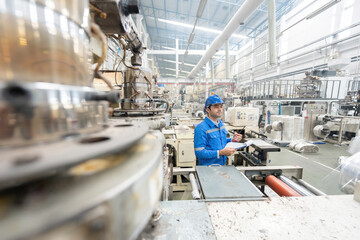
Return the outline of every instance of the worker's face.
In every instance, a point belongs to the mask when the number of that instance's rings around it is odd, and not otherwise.
[[[215,104],[210,106],[210,108],[207,108],[207,113],[208,111],[209,116],[211,116],[211,118],[216,119],[221,118],[223,109],[223,104],[218,103],[220,104]]]

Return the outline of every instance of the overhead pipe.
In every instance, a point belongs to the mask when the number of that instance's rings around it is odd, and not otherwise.
[[[301,195],[297,192],[282,181],[274,176],[272,175],[266,176],[265,183],[280,196],[295,197],[301,197]]]
[[[243,25],[245,21],[257,8],[264,0],[246,0],[226,26],[222,33],[213,41],[209,49],[205,53],[198,63],[193,69],[188,76],[188,78],[193,79],[196,75],[203,67],[214,55],[229,38],[237,29],[241,25]]]
[[[275,10],[276,10],[275,4],[275,0],[268,0],[268,35],[269,39],[268,43],[269,51],[269,61],[270,65],[275,65],[277,64],[277,60],[276,41],[276,14]]]

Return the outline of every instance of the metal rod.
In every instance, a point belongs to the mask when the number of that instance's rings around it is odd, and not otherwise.
[[[288,178],[282,175],[281,174],[280,179],[293,189],[297,192],[303,196],[314,196],[314,194],[313,193],[302,186],[294,182]]]
[[[301,179],[295,178],[297,177],[291,177],[293,178],[301,185],[305,187],[307,189],[313,193],[317,196],[326,196],[326,194],[314,187],[308,183]]]
[[[200,195],[197,184],[195,177],[193,173],[191,173],[189,174],[190,180],[190,181],[192,189],[192,195],[193,199],[197,200],[200,199]]]

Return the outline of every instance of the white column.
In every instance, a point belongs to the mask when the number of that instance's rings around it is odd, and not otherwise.
[[[230,62],[229,47],[229,41],[228,38],[225,42],[225,61],[226,79],[229,79],[230,77]]]
[[[268,43],[269,55],[269,64],[270,66],[275,65],[277,64],[277,60],[276,41],[276,15],[275,8],[276,10],[275,4],[275,0],[268,0],[268,33],[269,39]]]
[[[216,85],[215,84],[215,76],[214,71],[213,58],[211,58],[210,61],[211,76],[212,82],[212,86]]]
[[[178,43],[178,39],[176,39],[176,78],[178,78],[179,70],[179,59],[178,46],[179,48]]]

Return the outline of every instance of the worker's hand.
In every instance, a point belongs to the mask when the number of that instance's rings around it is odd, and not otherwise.
[[[242,139],[242,135],[237,133],[236,131],[232,139],[233,142],[240,142]]]
[[[224,149],[220,150],[219,151],[219,155],[223,155],[230,156],[236,151],[234,148],[225,147]]]

